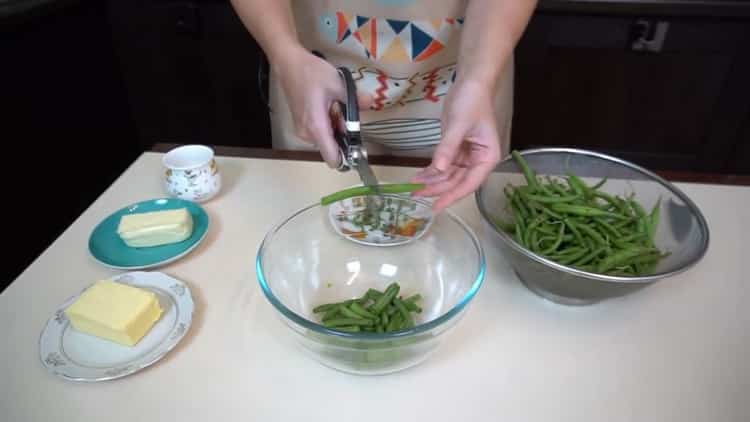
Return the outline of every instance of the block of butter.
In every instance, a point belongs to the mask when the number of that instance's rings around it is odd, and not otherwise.
[[[151,291],[110,280],[103,280],[97,282],[88,288],[64,311],[74,329],[91,335],[127,346],[135,346],[159,319],[163,311],[155,294]]]
[[[130,247],[150,247],[179,242],[184,240],[191,236],[193,229],[193,218],[186,208],[179,209],[155,211],[123,215],[120,220],[117,231],[121,239]]]

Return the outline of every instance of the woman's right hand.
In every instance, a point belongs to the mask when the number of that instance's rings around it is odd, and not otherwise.
[[[341,157],[339,148],[334,138],[334,125],[339,125],[341,117],[337,101],[345,102],[345,90],[343,81],[333,65],[300,47],[286,53],[283,57],[272,63],[272,70],[281,84],[289,106],[297,138],[316,146],[329,167],[334,168],[339,165]],[[369,107],[370,99],[364,94],[358,94],[360,108]]]

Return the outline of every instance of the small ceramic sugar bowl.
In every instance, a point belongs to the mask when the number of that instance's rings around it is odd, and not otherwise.
[[[167,192],[171,196],[196,202],[204,202],[215,196],[221,188],[221,176],[215,160],[213,148],[202,145],[185,145],[170,150],[163,158],[163,164],[165,168],[164,177],[164,185]]]

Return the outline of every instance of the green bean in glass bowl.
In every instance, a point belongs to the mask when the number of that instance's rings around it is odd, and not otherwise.
[[[512,153],[501,162],[475,195],[486,235],[502,252],[522,281],[530,290],[557,303],[573,305],[589,304],[630,293],[666,277],[670,277],[688,269],[700,261],[708,248],[709,234],[707,223],[697,206],[677,187],[649,170],[615,157],[587,150],[564,148],[543,148]]]

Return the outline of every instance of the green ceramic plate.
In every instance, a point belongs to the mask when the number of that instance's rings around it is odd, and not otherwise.
[[[193,202],[174,198],[159,198],[136,203],[123,208],[103,220],[94,230],[89,239],[89,251],[94,258],[105,266],[120,269],[142,269],[163,265],[176,260],[184,256],[194,249],[204,238],[207,232],[209,221],[208,215],[200,206]],[[173,209],[186,207],[193,218],[193,233],[189,238],[181,242],[165,245],[151,247],[137,248],[127,246],[117,234],[117,229],[120,219],[123,215],[144,212]]]

